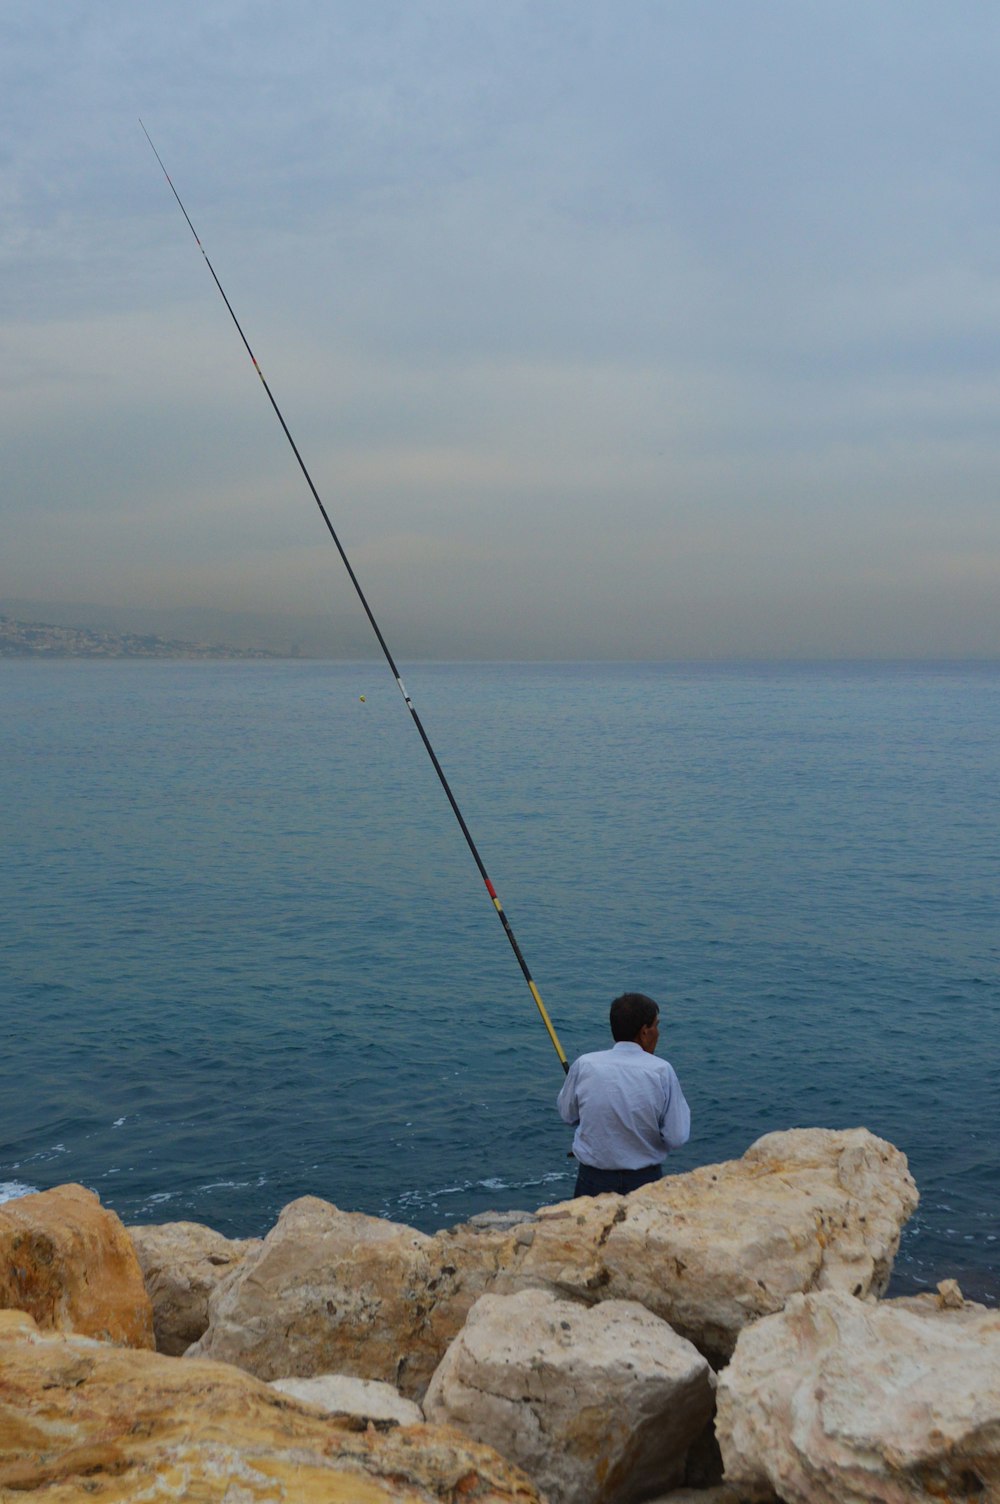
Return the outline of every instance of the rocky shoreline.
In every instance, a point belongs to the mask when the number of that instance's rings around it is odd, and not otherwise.
[[[954,1280],[942,1280],[937,1295],[885,1299],[900,1233],[919,1200],[902,1153],[865,1130],[806,1129],[766,1135],[738,1159],[669,1178],[631,1194],[565,1202],[532,1213],[488,1214],[432,1235],[305,1197],[290,1204],[264,1239],[232,1241],[196,1223],[125,1228],[89,1191],[69,1185],[0,1205],[0,1499],[232,1501],[510,1501],[558,1504],[764,1504],[1000,1500],[1000,1312],[964,1301]]]

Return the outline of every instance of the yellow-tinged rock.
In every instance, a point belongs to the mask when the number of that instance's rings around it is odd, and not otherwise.
[[[98,1196],[79,1185],[69,1184],[4,1203],[0,1208],[0,1307],[28,1311],[42,1329],[77,1333],[121,1346],[144,1348],[154,1347],[153,1312],[132,1242],[116,1214],[102,1207]]]
[[[13,1501],[28,1495],[41,1504],[125,1504],[154,1504],[188,1498],[202,1504],[417,1504],[541,1504],[540,1496],[524,1475],[489,1449],[442,1427],[418,1425],[357,1428],[350,1420],[326,1417],[229,1365],[120,1349],[79,1337],[41,1333],[25,1314],[0,1313],[0,1500]]]
[[[230,1362],[266,1380],[334,1373],[392,1383],[410,1398],[423,1391],[453,1331],[443,1341],[429,1342],[425,1334],[437,1287],[436,1271],[428,1256],[433,1240],[415,1229],[357,1213],[347,1213],[314,1197],[301,1197],[284,1208],[278,1222],[259,1247],[248,1254],[232,1277],[208,1297],[212,1325],[188,1355]]]

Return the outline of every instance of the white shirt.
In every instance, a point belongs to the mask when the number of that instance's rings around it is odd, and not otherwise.
[[[673,1067],[668,1062],[650,1054],[634,1042],[616,1042],[611,1049],[582,1055],[572,1065],[556,1102],[563,1121],[577,1126],[572,1152],[581,1163],[600,1169],[637,1169],[663,1161],[669,1151],[686,1143],[690,1134],[690,1110]]]

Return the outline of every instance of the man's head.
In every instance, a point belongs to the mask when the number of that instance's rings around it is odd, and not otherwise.
[[[641,993],[626,993],[615,999],[610,1008],[610,1022],[612,1035],[616,1042],[636,1042],[648,1053],[654,1053],[658,1037],[659,1008],[654,1000]]]

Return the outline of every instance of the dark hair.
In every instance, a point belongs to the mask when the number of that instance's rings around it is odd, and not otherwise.
[[[642,1028],[657,1022],[659,1014],[659,1006],[652,998],[640,993],[626,993],[615,999],[610,1008],[610,1022],[612,1035],[616,1042],[635,1042]]]

